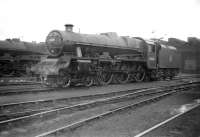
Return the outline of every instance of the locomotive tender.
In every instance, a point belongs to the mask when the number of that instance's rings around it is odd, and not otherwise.
[[[149,40],[148,41],[138,37],[134,37],[120,36],[113,32],[107,33],[103,33],[99,35],[95,34],[82,34],[73,32],[73,25],[67,24],[65,27],[65,31],[54,30],[49,33],[46,39],[46,43],[49,53],[49,57],[42,61],[34,67],[34,71],[39,74],[44,82],[49,85],[53,86],[57,86],[66,87],[74,83],[82,82],[85,86],[89,86],[93,85],[95,81],[103,85],[109,84],[113,81],[120,83],[126,83],[132,81],[142,81],[147,78],[152,80],[169,78],[173,78],[177,74],[179,67],[180,57],[176,48],[172,46],[159,44],[158,42]]]

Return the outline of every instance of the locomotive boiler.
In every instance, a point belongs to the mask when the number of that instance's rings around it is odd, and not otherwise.
[[[146,78],[152,79],[169,78],[174,77],[177,72],[179,67],[175,61],[179,60],[178,59],[176,48],[168,45],[162,45],[157,42],[153,41],[148,41],[138,37],[119,36],[114,32],[98,34],[82,34],[73,32],[73,25],[67,24],[65,27],[65,31],[55,30],[51,31],[48,35],[46,39],[46,43],[49,53],[49,57],[38,64],[34,67],[34,71],[39,74],[44,82],[49,85],[59,86],[66,87],[74,83],[82,82],[85,86],[89,86],[93,85],[95,81],[103,85],[107,85],[114,81],[118,83],[126,83],[132,81],[142,81]],[[167,57],[162,54],[167,50]]]

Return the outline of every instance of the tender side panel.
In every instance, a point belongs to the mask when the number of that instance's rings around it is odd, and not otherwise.
[[[159,53],[159,67],[162,68],[180,68],[180,55],[175,47],[171,46],[161,45],[161,49]]]

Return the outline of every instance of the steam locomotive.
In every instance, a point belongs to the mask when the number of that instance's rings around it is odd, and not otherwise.
[[[178,73],[179,69],[180,56],[176,48],[172,46],[168,45],[164,45],[154,40],[145,40],[139,37],[135,37],[119,36],[113,32],[98,34],[82,34],[73,32],[73,24],[65,24],[65,31],[54,30],[49,33],[46,39],[46,43],[49,54],[48,58],[47,58],[36,65],[32,70],[39,74],[43,82],[48,85],[55,86],[67,87],[75,83],[82,82],[86,86],[91,86],[96,82],[102,85],[106,85],[114,81],[121,84],[126,83],[133,81],[137,81],[138,82],[143,81],[146,79],[154,80],[170,78],[171,80]]]
[[[43,44],[39,45],[37,45],[34,43],[23,42],[18,39],[14,38],[15,39],[7,39],[3,41],[0,41],[0,77],[11,77],[30,76],[31,74],[31,66],[38,63],[45,54],[46,52]]]

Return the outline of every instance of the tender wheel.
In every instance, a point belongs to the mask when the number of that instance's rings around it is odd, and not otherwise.
[[[161,80],[164,80],[162,81],[166,80],[166,73],[164,69],[163,72],[161,76]]]
[[[174,75],[173,71],[170,71],[170,79],[171,81],[174,77]]]
[[[169,80],[171,80],[171,73],[169,69],[167,70],[166,71],[166,78]]]
[[[92,86],[94,82],[94,80],[92,76],[86,76],[84,83],[85,86],[88,87]]]
[[[130,79],[131,75],[127,73],[123,73],[115,75],[115,78],[118,83],[123,84],[128,83]]]
[[[146,73],[145,69],[140,65],[139,65],[136,70],[136,72],[135,77],[134,77],[137,82],[140,82],[144,80]]]

